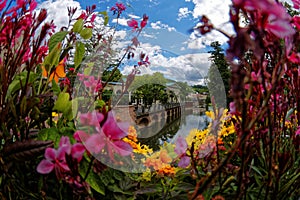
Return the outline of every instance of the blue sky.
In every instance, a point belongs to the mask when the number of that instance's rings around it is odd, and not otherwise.
[[[197,25],[201,16],[206,15],[212,22],[217,27],[230,34],[234,34],[231,24],[228,23],[229,17],[229,7],[232,0],[125,0],[121,1],[103,0],[37,0],[39,4],[39,8],[46,8],[48,11],[48,19],[53,19],[58,28],[67,24],[68,19],[67,14],[67,7],[78,7],[78,13],[85,8],[94,4],[97,6],[97,11],[107,11],[110,15],[110,20],[109,25],[112,26],[116,25],[110,9],[116,2],[125,4],[127,8],[119,20],[117,35],[121,38],[119,44],[125,48],[130,40],[130,30],[127,26],[127,21],[133,18],[140,20],[144,13],[150,17],[148,23],[139,40],[141,44],[138,50],[142,51],[148,55],[151,63],[150,67],[142,69],[143,74],[147,73],[150,74],[158,71],[162,73],[168,78],[178,81],[187,82],[191,85],[195,84],[199,84],[203,82],[203,77],[207,75],[208,68],[211,64],[209,59],[210,55],[208,52],[210,43],[214,41],[219,41],[225,48],[228,39],[218,32],[214,31],[204,36],[198,37],[195,32],[188,31]],[[126,74],[130,73],[132,69],[132,65],[124,63],[121,69],[122,73]],[[290,3],[292,1],[286,0]]]
[[[97,11],[107,11],[110,15],[110,20],[109,25],[114,26],[115,22],[110,9],[117,2],[122,2],[127,8],[119,20],[118,30],[120,37],[124,40],[128,39],[130,32],[126,22],[132,18],[141,19],[144,13],[150,17],[147,26],[139,39],[141,43],[141,50],[149,55],[151,64],[150,67],[142,69],[142,73],[153,73],[157,71],[163,73],[165,77],[180,81],[187,82],[192,85],[202,83],[208,69],[211,64],[209,60],[209,44],[214,41],[218,41],[225,46],[227,40],[224,36],[217,32],[213,32],[204,37],[196,37],[195,32],[189,32],[199,21],[200,16],[204,14],[208,16],[215,25],[230,33],[232,29],[229,23],[227,23],[230,0],[126,0],[120,1],[102,0],[98,1],[88,0],[87,1],[81,0],[47,0],[45,1],[39,0],[39,8],[44,8],[48,9],[49,17],[54,19],[55,24],[59,27],[67,23],[66,7],[71,6],[83,9],[94,4],[97,6]],[[132,66],[124,64],[121,70],[125,74],[131,72]]]

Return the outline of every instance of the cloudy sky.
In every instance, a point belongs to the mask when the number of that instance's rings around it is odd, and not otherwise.
[[[149,16],[148,25],[139,39],[141,43],[141,49],[149,55],[151,64],[150,67],[143,69],[143,73],[152,73],[157,71],[161,72],[167,77],[179,81],[183,81],[192,84],[199,84],[201,80],[205,76],[210,65],[209,56],[209,44],[214,41],[218,41],[225,46],[228,39],[218,32],[213,32],[204,36],[199,37],[195,33],[189,31],[198,23],[201,16],[206,15],[210,18],[214,25],[222,29],[232,35],[232,28],[228,21],[228,16],[230,0],[123,0],[122,2],[126,5],[127,9],[122,15],[118,25],[119,35],[125,40],[129,38],[125,37],[131,34],[127,26],[127,21],[133,18],[140,20],[144,13]],[[44,8],[48,9],[49,17],[54,19],[55,24],[59,27],[67,24],[67,6],[77,7],[80,9],[84,9],[88,6],[95,4],[97,7],[97,11],[108,11],[110,14],[110,20],[109,25],[112,26],[117,22],[111,14],[110,8],[117,2],[122,1],[100,0],[82,0],[78,1],[72,0],[51,0],[43,1],[39,1],[39,8]],[[125,74],[131,71],[132,66],[124,64],[121,70]]]

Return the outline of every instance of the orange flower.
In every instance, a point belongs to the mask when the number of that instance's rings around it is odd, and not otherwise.
[[[59,80],[59,78],[63,78],[66,77],[65,68],[64,58],[53,70],[52,68],[49,78],[49,82],[50,82],[54,79],[56,82],[57,84]],[[46,70],[44,66],[42,66],[42,76],[44,77],[48,77],[48,72]]]
[[[175,175],[175,168],[170,166],[171,165],[167,165],[162,168],[158,169],[158,175],[162,176],[166,175],[170,176]]]

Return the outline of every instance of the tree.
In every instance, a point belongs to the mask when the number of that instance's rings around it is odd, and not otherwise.
[[[228,107],[230,100],[229,89],[230,91],[230,81],[231,75],[230,68],[225,58],[224,51],[221,47],[220,43],[217,41],[213,42],[212,42],[210,46],[214,49],[208,53],[212,53],[211,54],[210,58],[212,62],[212,64],[209,69],[208,74],[208,86],[211,98],[213,96],[214,96],[216,103],[221,107],[226,106]],[[224,97],[224,90],[225,92],[225,100]],[[226,99],[226,103],[225,105],[225,101]]]
[[[113,74],[114,75],[110,75],[112,74],[112,70],[105,70],[102,75],[102,81],[117,82],[119,82],[122,76],[122,75],[119,69],[116,69]]]

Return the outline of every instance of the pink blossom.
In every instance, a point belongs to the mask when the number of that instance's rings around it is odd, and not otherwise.
[[[229,105],[230,110],[230,114],[235,114],[236,112],[236,107],[234,102],[230,102]]]
[[[96,111],[92,111],[94,112],[90,112],[83,114],[80,115],[80,121],[82,125],[86,125],[95,127],[99,127],[100,126],[100,122],[104,119],[104,115],[103,114]]]
[[[81,130],[77,130],[74,134],[73,136],[76,141],[78,142],[82,142],[82,143],[86,141],[89,137],[90,135],[85,132]]]
[[[300,0],[292,0],[292,1],[294,5],[293,7],[296,9],[299,9],[300,7]]]
[[[5,8],[7,1],[8,0],[4,0],[0,2],[0,11],[1,11]]]
[[[233,2],[236,7],[240,7],[245,9],[247,11],[251,12],[255,12],[257,13],[256,17],[260,20],[262,21],[257,24],[258,27],[268,31],[272,33],[276,36],[280,38],[282,38],[293,35],[295,32],[293,28],[290,23],[291,18],[289,14],[287,13],[285,8],[281,4],[274,1],[262,0],[259,1],[255,0],[249,0],[245,1],[239,0],[234,0]],[[267,20],[263,20],[265,17],[262,16],[267,16]]]
[[[76,159],[78,163],[80,162],[86,149],[85,149],[84,145],[80,143],[77,143],[73,145],[71,149],[71,154],[72,158]]]
[[[124,4],[120,3],[116,3],[116,5],[110,8],[112,9],[109,10],[113,11],[113,14],[118,14],[118,18],[120,16],[122,12],[126,10],[126,8]]]
[[[132,147],[121,139],[127,135],[128,125],[124,123],[117,123],[114,118],[113,115],[112,111],[108,111],[107,117],[102,127],[97,127],[96,129],[97,133],[92,135],[87,139],[85,144],[88,150],[92,152],[93,153],[99,153],[105,148],[107,151],[111,159],[114,159],[114,153],[116,153],[122,156],[126,156],[130,154],[132,151]]]
[[[277,19],[276,16],[271,16],[273,17],[269,17],[268,23],[265,26],[265,28],[275,35],[280,38],[284,38],[294,34],[295,32],[295,31],[289,22],[289,20],[287,19]]]
[[[54,170],[55,170],[56,175],[58,178],[62,178],[62,173],[70,170],[66,162],[65,155],[65,150],[62,148],[58,148],[60,149],[56,150],[53,148],[47,148],[45,152],[45,159],[41,161],[37,167],[37,171],[42,174],[48,174]]]
[[[176,146],[174,150],[177,155],[179,156],[180,160],[178,164],[178,166],[182,168],[186,168],[190,163],[190,156],[189,158],[186,154],[186,151],[188,146],[186,140],[182,137],[180,135],[176,141]]]
[[[59,148],[63,151],[64,151],[68,154],[72,153],[71,152],[71,145],[70,140],[68,136],[62,136],[59,143]]]
[[[300,30],[300,16],[294,16],[292,20],[293,23],[298,30]]]
[[[291,62],[296,64],[299,63],[300,63],[300,53],[291,52],[293,53],[288,57],[289,61],[291,61]]]
[[[87,88],[92,92],[96,92],[103,87],[102,86],[101,80],[97,80],[93,77],[95,76],[91,76],[88,78],[89,79],[83,82],[86,88]]]
[[[148,16],[144,14],[143,17],[143,19],[140,24],[141,28],[144,28],[147,24],[149,17]]]
[[[127,21],[128,26],[134,29],[140,28],[138,26],[138,22],[134,19],[129,20],[131,21]]]
[[[295,133],[296,136],[300,135],[300,126],[298,126],[298,128]]]

